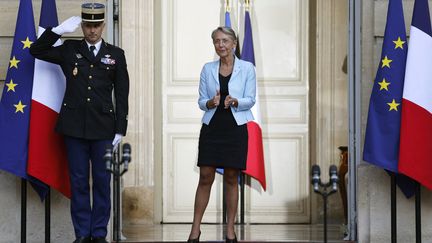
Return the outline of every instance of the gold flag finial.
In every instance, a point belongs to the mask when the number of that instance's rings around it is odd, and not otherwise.
[[[250,7],[250,0],[245,0],[245,4],[244,2],[245,6],[245,10],[248,11],[249,11]]]
[[[230,12],[231,11],[230,2],[229,0],[225,0],[225,10],[226,12]]]

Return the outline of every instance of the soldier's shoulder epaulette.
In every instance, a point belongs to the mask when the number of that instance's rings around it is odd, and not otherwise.
[[[120,47],[113,45],[107,42],[104,42],[104,43],[107,48],[111,48],[111,49],[123,51]]]
[[[107,42],[104,42],[106,46],[107,47],[114,48],[118,48],[118,47],[114,45]]]

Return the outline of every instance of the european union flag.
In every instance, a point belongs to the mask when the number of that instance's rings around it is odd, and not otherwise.
[[[34,66],[35,59],[30,55],[29,50],[30,46],[36,39],[35,27],[32,4],[31,0],[21,0],[19,7],[14,39],[5,82],[5,86],[2,93],[0,105],[0,146],[1,150],[0,157],[0,169],[7,171],[20,177],[31,181],[33,186],[41,197],[44,199],[48,188],[27,175],[28,142],[30,111]]]
[[[399,147],[399,141],[401,117],[401,107],[405,73],[405,69],[407,54],[407,43],[403,13],[402,0],[390,0],[388,6],[387,19],[380,61],[376,75],[370,100],[363,156],[364,160],[383,168],[394,173],[398,173]],[[414,182],[402,175],[398,174],[398,185],[407,197],[413,195],[414,191]]]

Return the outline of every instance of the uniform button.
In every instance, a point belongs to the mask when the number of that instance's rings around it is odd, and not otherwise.
[[[92,79],[92,76],[90,74],[89,79]]]
[[[107,70],[109,70],[109,67],[107,67]]]
[[[88,90],[91,90],[91,88],[92,87],[88,86]]]
[[[90,66],[90,68],[93,68],[94,67],[92,63]]]
[[[79,65],[77,64],[79,63],[75,63],[75,66]]]
[[[63,106],[66,106],[66,103],[64,103]]]
[[[87,98],[87,102],[90,102],[92,100],[89,98]]]
[[[111,108],[110,110],[111,114],[113,112]]]

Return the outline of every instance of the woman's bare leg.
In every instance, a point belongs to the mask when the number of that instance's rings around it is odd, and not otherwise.
[[[207,166],[200,166],[200,176],[198,186],[196,191],[194,209],[194,213],[193,222],[190,234],[188,239],[195,239],[199,237],[200,231],[200,225],[206,208],[208,204],[211,189],[215,176],[215,168]]]
[[[237,212],[238,204],[238,181],[239,169],[225,168],[224,173],[224,181],[226,189],[226,194],[225,199],[226,197],[227,213],[227,238],[234,239],[235,237],[234,225]]]

